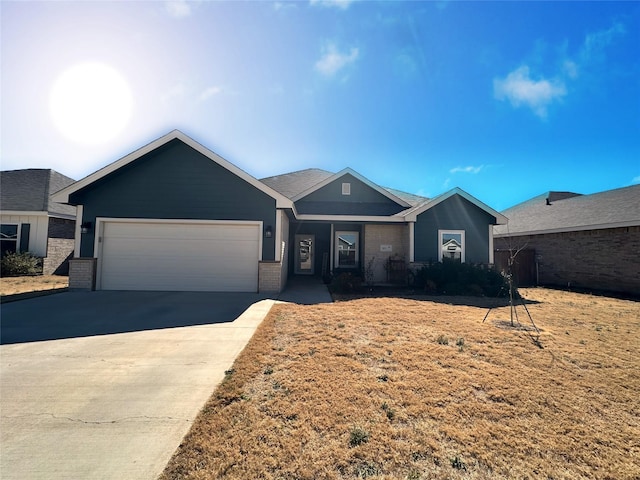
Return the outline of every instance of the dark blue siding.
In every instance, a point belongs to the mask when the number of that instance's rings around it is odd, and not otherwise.
[[[488,224],[496,224],[496,218],[474,205],[459,195],[454,195],[434,207],[418,215],[415,227],[415,262],[438,262],[438,230],[465,230],[465,261],[471,263],[489,263],[489,233]]]
[[[348,173],[338,179],[313,192],[296,202],[296,210],[302,214],[337,215],[377,215],[386,216],[394,214],[406,209]],[[351,183],[351,195],[342,195],[342,183]]]
[[[182,142],[174,140],[83,189],[71,195],[70,203],[84,205],[83,221],[91,221],[95,227],[95,217],[189,219],[212,220],[246,220],[263,221],[265,226],[272,225],[275,229],[275,199],[264,193]],[[94,232],[94,228],[90,233],[82,235],[81,256],[93,257]],[[263,260],[274,260],[274,238],[263,238]]]

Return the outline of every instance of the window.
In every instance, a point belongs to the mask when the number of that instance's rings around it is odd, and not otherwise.
[[[463,263],[465,262],[465,230],[438,230],[439,242],[439,261],[451,260]]]
[[[0,227],[0,254],[3,255],[7,252],[11,252],[13,253],[17,252],[18,229],[18,225],[2,224]]]
[[[342,183],[342,195],[350,195],[350,188],[351,184],[349,183]]]
[[[357,268],[359,263],[359,233],[351,231],[336,232],[336,264],[336,268]]]

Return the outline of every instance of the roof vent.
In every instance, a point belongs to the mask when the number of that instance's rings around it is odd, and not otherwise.
[[[551,205],[551,203],[549,197],[547,197],[546,200],[546,205]]]
[[[351,188],[350,190],[351,184],[349,183],[342,183],[342,195],[350,195],[350,194]]]

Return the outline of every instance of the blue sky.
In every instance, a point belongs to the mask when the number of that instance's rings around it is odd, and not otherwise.
[[[337,171],[349,166],[380,185],[432,197],[458,186],[499,211],[550,189],[590,193],[640,183],[640,2],[360,2],[319,0],[308,2],[1,2],[1,169],[51,168],[78,179],[177,128],[257,178],[313,167]]]

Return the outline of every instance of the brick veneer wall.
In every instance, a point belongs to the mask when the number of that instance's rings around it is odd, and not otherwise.
[[[374,275],[373,279],[375,283],[388,283],[387,272],[384,265],[390,257],[395,256],[403,257],[408,262],[409,244],[409,229],[407,225],[371,224],[367,224],[364,228],[364,249],[363,266],[365,270],[373,258],[373,269]],[[381,245],[392,245],[392,252],[384,252],[380,251]]]
[[[97,259],[85,257],[86,258],[74,258],[69,261],[69,288],[77,290],[95,290],[96,271]]]
[[[625,293],[640,294],[640,226],[536,235],[515,236],[508,240],[504,238],[496,238],[493,245],[497,248],[506,248],[510,242],[513,247],[525,246],[535,250],[538,258],[538,277],[540,285],[549,285],[611,291]]]
[[[53,238],[49,238],[47,242],[47,257],[44,258],[43,263],[43,275],[50,275],[54,274],[58,275],[67,275],[69,272],[69,259],[73,254],[75,245],[73,239]]]
[[[259,264],[259,282],[258,291],[261,293],[280,292],[282,289],[282,278],[283,274],[282,267],[282,262],[270,261],[261,261]]]
[[[74,250],[75,220],[49,217],[48,224],[48,235],[46,256],[43,261],[43,274],[48,275],[54,274],[63,275],[68,274],[69,270],[68,260],[72,255]]]

